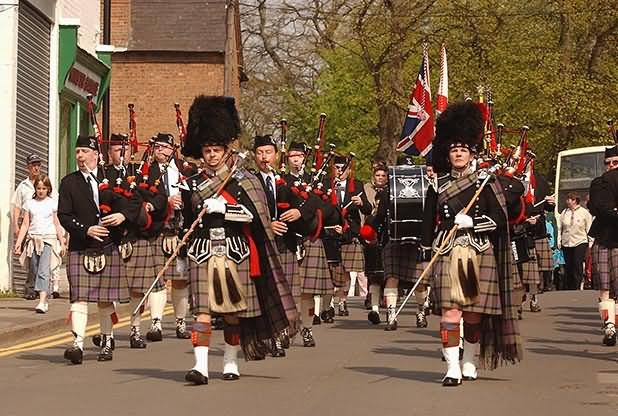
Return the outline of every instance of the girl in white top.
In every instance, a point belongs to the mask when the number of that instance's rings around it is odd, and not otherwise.
[[[35,289],[39,294],[39,302],[35,308],[36,313],[46,313],[48,309],[47,297],[49,289],[51,272],[61,265],[61,258],[64,254],[65,248],[64,236],[56,214],[57,204],[55,200],[51,198],[52,187],[48,176],[38,175],[34,182],[35,192],[32,199],[27,200],[24,209],[24,217],[14,249],[15,254],[20,256],[20,264],[25,265],[26,257],[30,258],[29,266],[36,275]],[[26,243],[22,249],[22,244],[27,236]]]

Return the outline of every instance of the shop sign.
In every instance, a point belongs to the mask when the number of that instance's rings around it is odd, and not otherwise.
[[[85,99],[91,93],[95,100],[98,92],[101,79],[102,78],[79,63],[75,62],[70,71],[67,79],[65,85],[66,88],[84,98]]]

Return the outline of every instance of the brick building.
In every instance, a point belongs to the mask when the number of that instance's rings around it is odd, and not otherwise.
[[[193,0],[113,0],[111,4],[111,43],[115,48],[112,58],[112,77],[110,91],[110,132],[126,132],[128,128],[128,103],[134,103],[137,116],[137,132],[140,142],[159,132],[176,133],[174,102],[180,103],[186,120],[189,106],[196,95],[202,94],[235,96],[238,104],[242,74],[242,55],[240,47],[240,24],[238,2],[234,0],[215,0],[200,2]]]

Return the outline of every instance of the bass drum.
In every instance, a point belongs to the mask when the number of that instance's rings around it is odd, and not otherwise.
[[[426,194],[430,185],[429,180],[426,175],[426,167],[423,165],[399,165],[389,167],[389,194],[388,227],[389,240],[402,243],[416,243],[420,242],[422,225],[422,216]]]

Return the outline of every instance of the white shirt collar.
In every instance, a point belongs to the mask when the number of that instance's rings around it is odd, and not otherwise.
[[[95,177],[93,178],[97,178],[98,170],[98,166],[91,171],[91,174]],[[90,176],[90,174],[82,171],[80,169],[80,171],[86,180],[87,181]]]

